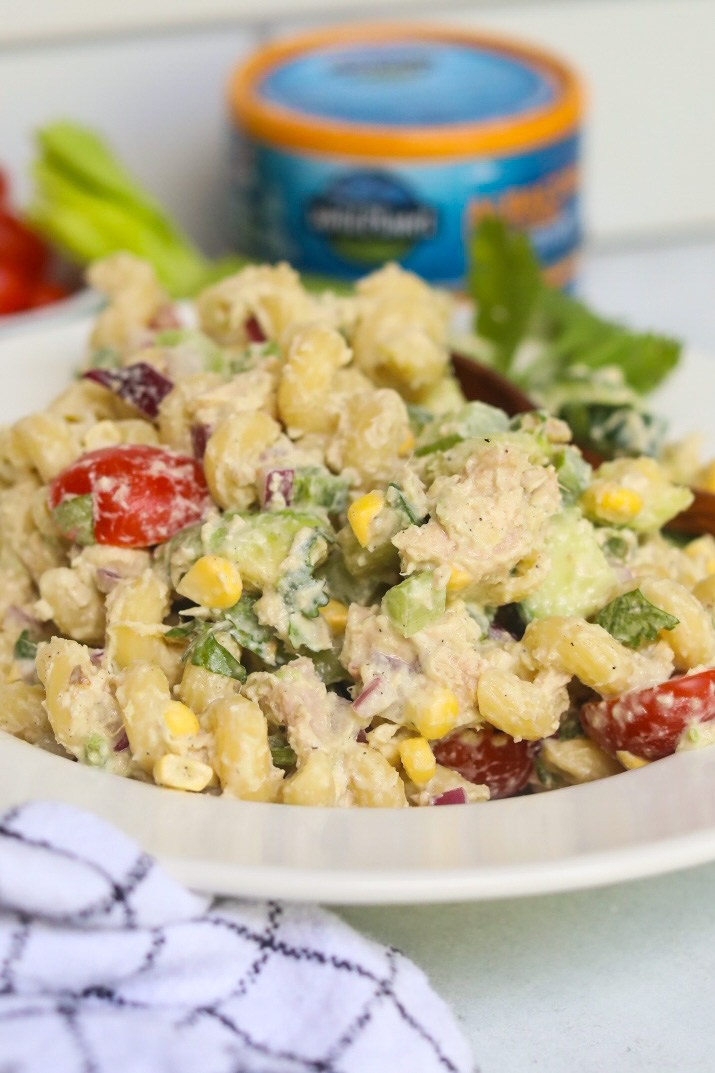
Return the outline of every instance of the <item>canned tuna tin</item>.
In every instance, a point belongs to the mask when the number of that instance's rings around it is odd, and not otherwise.
[[[563,63],[539,51],[496,38],[450,30],[406,25],[360,25],[316,32],[271,44],[252,55],[232,76],[229,96],[234,125],[232,140],[230,222],[232,242],[239,251],[262,260],[287,259],[301,271],[352,278],[387,260],[396,260],[432,282],[459,286],[464,276],[468,233],[480,216],[495,210],[529,233],[550,281],[564,286],[571,281],[580,240],[578,170],[581,93],[575,76]]]

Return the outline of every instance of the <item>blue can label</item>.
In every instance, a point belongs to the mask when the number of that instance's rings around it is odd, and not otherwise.
[[[555,283],[569,283],[581,235],[578,189],[579,136],[576,132],[557,142],[517,154],[465,160],[371,162],[268,147],[234,131],[232,158],[231,238],[236,249],[258,259],[290,261],[301,271],[353,279],[392,259],[435,283],[451,286],[464,282],[468,236],[481,215],[495,211],[530,234],[539,258]]]

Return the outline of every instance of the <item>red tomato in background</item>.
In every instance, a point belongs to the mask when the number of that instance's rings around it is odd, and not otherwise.
[[[36,278],[42,275],[47,266],[49,251],[45,243],[18,219],[6,211],[0,210],[0,260],[7,265],[11,265],[23,272],[26,276]]]
[[[58,475],[50,484],[49,505],[52,510],[75,497],[91,495],[93,532],[96,543],[140,548],[164,542],[181,529],[201,519],[208,501],[208,491],[201,464],[194,459],[176,454],[166,449],[147,445],[131,445],[106,448],[87,453]],[[64,535],[74,540],[76,533],[68,529]]]
[[[486,728],[461,730],[444,739],[431,744],[437,763],[456,771],[470,782],[488,785],[492,799],[510,797],[524,789],[532,772],[535,743],[526,741],[516,742],[507,734]]]
[[[65,287],[51,281],[41,281],[34,286],[32,290],[31,301],[31,308],[37,308],[52,304],[67,297],[69,293]]]
[[[23,274],[14,267],[0,260],[0,315],[14,313],[27,309],[31,301],[32,285]]]
[[[605,751],[613,755],[619,750],[626,750],[639,757],[649,760],[659,759],[673,753],[683,732],[691,726],[712,720],[715,716],[715,669],[701,672],[672,679],[654,687],[629,692],[615,698],[591,702],[585,705],[581,713],[581,723],[588,736]]]
[[[9,183],[5,173],[0,167],[0,208],[1,210],[8,201],[9,189]]]

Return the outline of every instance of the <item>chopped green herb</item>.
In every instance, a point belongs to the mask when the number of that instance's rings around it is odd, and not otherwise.
[[[414,452],[415,457],[423,457],[433,453],[445,451],[458,444],[464,441],[464,437],[457,433],[453,433],[430,443],[417,448]]]
[[[387,501],[389,505],[398,509],[405,515],[410,524],[422,525],[427,519],[427,515],[419,512],[418,510],[405,495],[401,488],[395,483],[389,483],[387,490]]]
[[[295,766],[297,758],[284,733],[276,733],[268,735],[268,740],[272,761],[275,766],[284,770],[289,770]]]
[[[407,403],[408,416],[411,428],[415,434],[419,434],[426,425],[433,420],[434,415],[430,410],[425,407],[414,404]]]
[[[118,351],[111,347],[105,346],[97,349],[92,353],[89,363],[90,368],[116,369],[120,367],[121,363]]]
[[[629,547],[628,542],[622,537],[617,535],[613,535],[608,537],[604,543],[603,548],[606,555],[610,558],[622,562],[628,557],[629,551]]]
[[[93,527],[93,502],[91,494],[65,498],[52,512],[53,520],[63,536],[80,544],[87,545],[95,543]]]
[[[246,670],[238,660],[222,645],[218,641],[212,632],[208,632],[191,647],[191,661],[193,665],[200,666],[210,671],[244,682],[246,678]]]
[[[31,640],[29,631],[26,629],[21,632],[14,645],[14,658],[18,660],[35,660],[37,649],[37,643]]]
[[[569,740],[579,737],[583,737],[584,733],[577,713],[573,712],[568,714],[562,719],[558,732],[558,736],[560,740]]]
[[[85,762],[90,765],[95,766],[104,766],[109,756],[110,751],[108,742],[102,735],[95,733],[88,736],[85,742],[84,748]]]
[[[643,643],[655,641],[662,630],[671,630],[680,623],[677,618],[654,605],[644,597],[639,588],[617,597],[604,607],[595,617],[595,622],[606,630],[620,642],[630,647],[637,647]]]
[[[200,620],[195,618],[187,621],[181,625],[171,628],[163,635],[165,639],[172,640],[182,640],[192,635],[199,626]]]
[[[254,605],[259,596],[244,593],[235,605],[223,612],[224,617],[230,623],[232,635],[241,648],[246,649],[256,655],[266,663],[273,665],[276,661],[275,654],[275,644],[273,632],[270,628],[261,624],[254,610]]]

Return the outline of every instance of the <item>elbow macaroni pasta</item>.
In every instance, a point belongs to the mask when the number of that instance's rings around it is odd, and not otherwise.
[[[596,740],[584,701],[607,713],[620,704],[648,707],[675,675],[715,676],[715,539],[706,535],[681,546],[660,529],[690,498],[672,479],[692,469],[711,479],[689,448],[654,458],[619,458],[591,472],[571,445],[565,423],[536,412],[513,421],[482,403],[466,403],[447,361],[451,300],[394,264],[369,275],[347,296],[310,294],[289,265],[252,266],[208,288],[197,300],[198,328],[176,327],[179,317],[146,264],[123,254],[94,266],[89,278],[109,298],[91,337],[89,363],[112,370],[116,392],[88,378],[75,381],[44,410],[22,418],[0,435],[0,730],[66,757],[181,792],[223,794],[246,801],[307,806],[391,808],[484,802],[493,796],[569,786],[637,768],[648,762],[636,740]],[[203,499],[192,516],[174,474],[162,493],[154,485],[170,463],[146,462],[136,489],[124,472],[71,484],[90,459],[165,458],[167,450],[198,477]],[[162,539],[135,534],[162,507]],[[686,714],[694,722],[715,716],[705,702]],[[110,511],[114,529],[102,529],[103,511]]]

